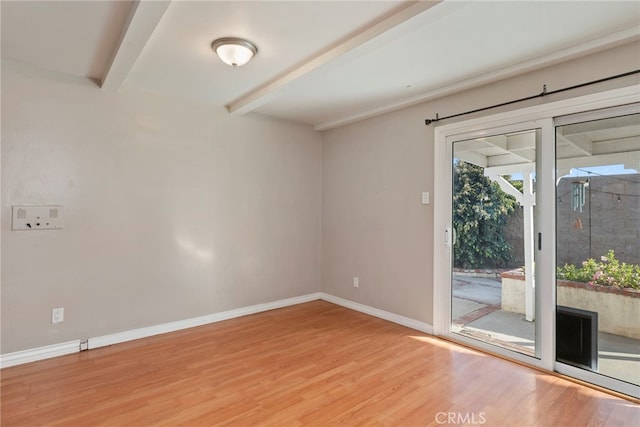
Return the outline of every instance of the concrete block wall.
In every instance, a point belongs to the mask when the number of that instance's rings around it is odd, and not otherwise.
[[[572,209],[571,198],[572,183],[579,178],[562,178],[557,187],[557,248],[558,264],[572,264],[579,265],[589,257],[597,260],[611,249],[615,250],[616,258],[627,263],[640,264],[640,174],[629,174],[609,176],[589,176],[589,185],[585,190],[585,203],[581,211]]]

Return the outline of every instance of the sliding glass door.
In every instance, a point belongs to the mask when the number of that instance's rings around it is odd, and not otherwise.
[[[451,318],[452,332],[488,344],[534,357],[539,357],[536,347],[536,312],[534,232],[535,216],[536,155],[541,136],[541,129],[526,129],[452,142],[452,225]]]
[[[548,370],[553,370],[640,399],[640,103],[637,88],[627,88],[515,111],[511,116],[499,115],[436,128],[434,220],[434,332],[447,338]]]
[[[620,382],[640,386],[640,114],[632,112],[633,106],[611,111],[601,111],[558,119],[556,129],[556,209],[557,273],[556,358],[561,370],[588,380],[595,378],[606,385]]]

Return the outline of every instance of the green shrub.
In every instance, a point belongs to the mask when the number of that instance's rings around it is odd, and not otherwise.
[[[515,199],[501,190],[498,184],[484,176],[484,168],[460,160],[454,167],[453,185],[454,189],[453,202],[453,224],[457,234],[457,240],[454,249],[454,266],[465,268],[493,268],[506,266],[512,262],[512,248],[506,240],[504,234],[504,229],[509,215],[513,213],[517,205]]]
[[[557,278],[562,279],[588,283],[592,285],[596,284],[606,286],[611,286],[619,288],[625,288],[640,289],[640,265],[628,264],[620,261],[615,258],[615,254],[613,250],[609,250],[608,254],[602,257],[598,263],[593,258],[583,262],[581,268],[574,265],[567,264],[557,269]]]

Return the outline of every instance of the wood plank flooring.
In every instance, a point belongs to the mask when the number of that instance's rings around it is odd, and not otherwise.
[[[322,301],[304,304],[99,349],[9,368],[1,370],[1,426],[288,426],[426,426],[449,425],[523,426],[640,426],[640,407],[633,403],[561,378],[490,356],[372,317]]]

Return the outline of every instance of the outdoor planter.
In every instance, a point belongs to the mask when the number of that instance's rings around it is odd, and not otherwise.
[[[640,291],[628,288],[623,289],[610,286],[592,285],[586,283],[563,280],[557,280],[557,304],[597,312],[599,317],[599,331],[636,339],[640,339]],[[502,310],[524,314],[525,310],[525,277],[520,268],[502,273]]]

